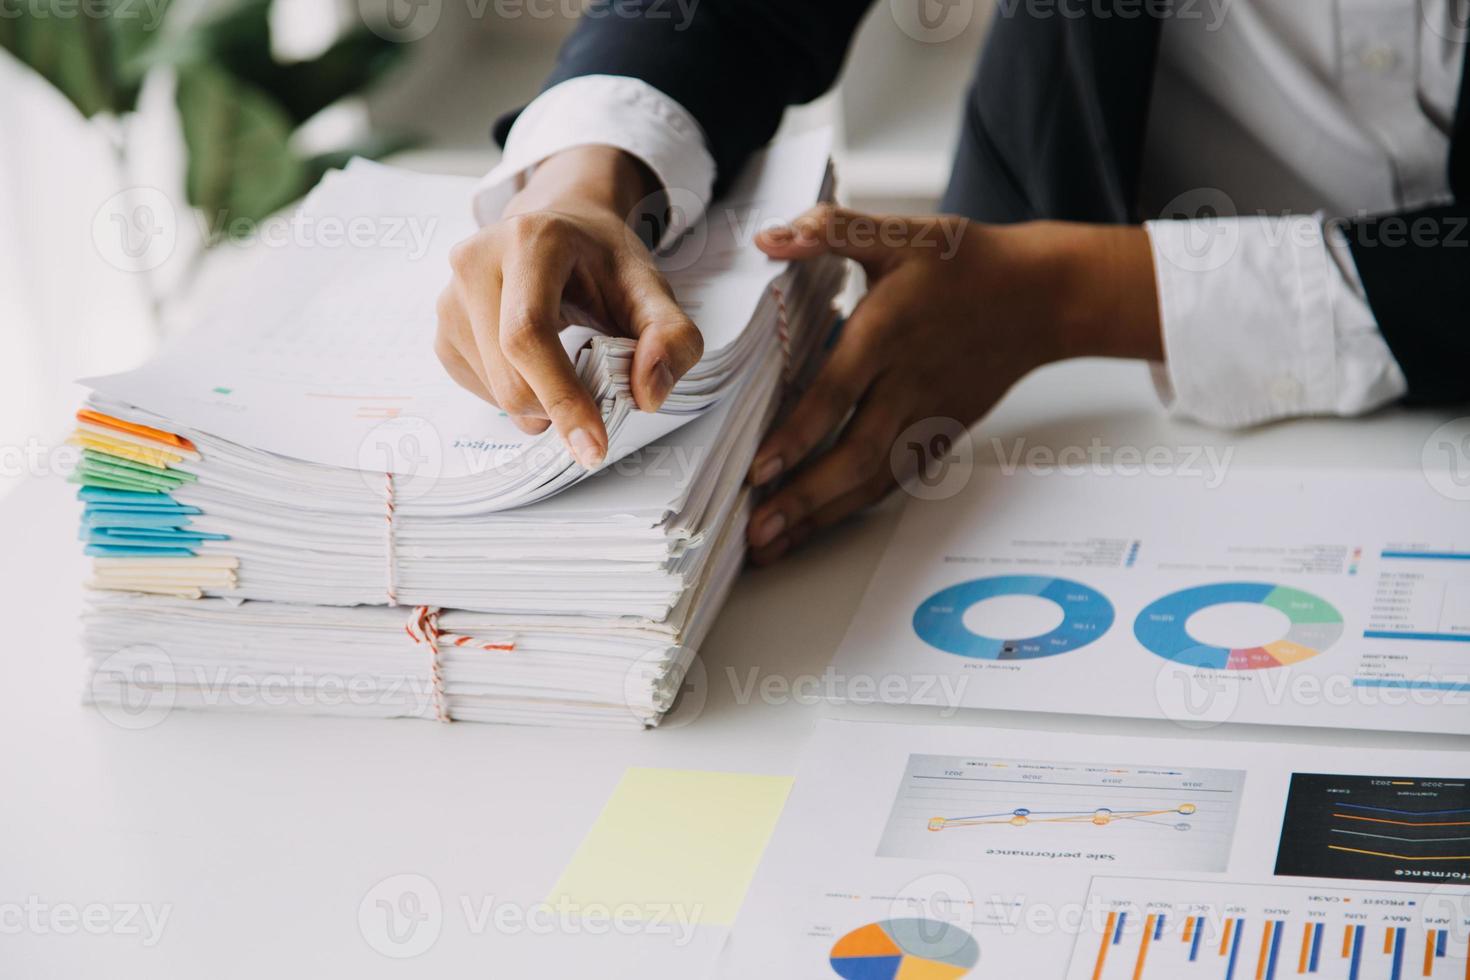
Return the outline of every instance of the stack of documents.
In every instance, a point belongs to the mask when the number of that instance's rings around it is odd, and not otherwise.
[[[825,132],[780,143],[755,160],[730,191],[659,263],[680,301],[704,333],[706,353],[657,414],[638,412],[629,393],[630,340],[572,326],[561,338],[608,423],[610,452],[596,473],[577,465],[554,432],[524,435],[501,411],[456,387],[433,356],[434,299],[447,277],[447,251],[474,229],[465,213],[472,183],[358,163],[322,182],[293,219],[297,239],[261,257],[243,283],[191,332],[138,371],[90,381],[94,394],[77,418],[84,543],[94,561],[85,631],[95,700],[123,699],[143,672],[180,704],[252,708],[221,692],[290,677],[291,708],[364,714],[560,724],[653,724],[668,707],[742,560],[749,462],[789,383],[799,383],[833,326],[843,267],[832,259],[791,266],[766,259],[751,243],[756,229],[794,216],[831,192]],[[361,233],[324,238],[331,224]],[[326,700],[355,682],[358,696]]]

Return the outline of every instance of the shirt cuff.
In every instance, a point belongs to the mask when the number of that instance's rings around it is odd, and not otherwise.
[[[592,75],[573,78],[547,89],[522,111],[508,135],[502,161],[481,180],[474,193],[474,216],[481,226],[498,221],[506,205],[538,163],[557,152],[576,146],[605,145],[619,148],[637,157],[648,167],[667,193],[669,220],[659,245],[667,245],[700,220],[711,198],[716,167],[698,123],[680,104],[642,80],[623,76]]]
[[[1318,215],[1153,221],[1146,223],[1154,259],[1166,362],[1153,371],[1161,398],[1173,413],[1219,427],[1244,427],[1290,416],[1365,413],[1405,394],[1405,380],[1378,328],[1348,249],[1332,244]]]

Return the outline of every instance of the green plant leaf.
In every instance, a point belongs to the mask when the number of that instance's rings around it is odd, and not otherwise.
[[[107,18],[85,15],[79,10],[69,17],[57,12],[39,13],[34,11],[0,18],[0,45],[43,77],[72,103],[86,117],[117,108],[113,70],[111,30]]]
[[[341,38],[316,59],[277,66],[275,72],[254,81],[282,104],[297,123],[303,122],[321,110],[347,96],[358,93],[375,83],[400,62],[407,46],[382,38],[365,28],[360,28]]]
[[[241,78],[279,103],[297,125],[330,105],[373,84],[400,61],[409,46],[390,41],[361,26],[338,39],[319,57],[301,62],[277,63],[271,53],[269,13],[272,0],[235,0],[205,20],[148,52],[151,63],[178,66],[213,65]]]
[[[212,234],[235,234],[240,221],[258,222],[296,198],[306,188],[307,168],[289,145],[291,125],[284,112],[267,97],[222,70],[207,66],[188,66],[179,68],[177,102],[189,157],[186,183],[189,202],[200,209]]]

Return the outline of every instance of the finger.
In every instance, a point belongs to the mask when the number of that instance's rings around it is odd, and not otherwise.
[[[457,347],[491,393],[494,400],[522,429],[527,427],[519,420],[546,416],[534,394],[509,364],[500,348],[498,329],[501,294],[501,258],[495,250],[490,249],[477,237],[456,246],[451,252],[451,263],[454,269],[452,305],[464,323],[455,338]]]
[[[640,263],[630,263],[624,271],[626,321],[631,333],[637,338],[632,371],[632,386],[636,404],[643,411],[657,411],[667,398],[675,383],[695,365],[703,354],[703,336],[679,306],[666,282],[654,267]]]
[[[876,393],[862,404],[840,441],[833,449],[815,460],[754,513],[747,536],[752,547],[760,548],[805,523],[817,512],[870,483],[888,476],[890,448],[902,425],[907,409]],[[824,515],[833,520],[845,515],[824,511]]]
[[[845,325],[836,345],[814,380],[785,421],[764,439],[751,466],[750,482],[757,486],[765,484],[794,467],[842,423],[853,406],[864,395],[886,359],[884,336],[893,333],[892,323],[899,313],[881,291],[873,291],[860,301]]]
[[[488,402],[498,405],[480,367],[466,358],[462,350],[466,346],[473,348],[472,331],[454,283],[450,283],[440,294],[436,302],[437,325],[434,343],[434,351],[442,365],[455,381],[467,390]]]
[[[436,355],[447,372],[459,385],[490,404],[500,407],[500,402],[487,381],[467,316],[459,299],[457,288],[452,284],[440,294],[437,306],[438,324],[434,347]],[[522,431],[532,435],[539,434],[550,425],[546,420],[532,417],[512,415],[506,411],[506,416]]]
[[[883,267],[895,251],[894,243],[903,241],[907,223],[903,218],[873,216],[828,204],[817,205],[786,225],[763,230],[756,237],[756,245],[770,257],[783,260],[799,260],[826,254],[832,254],[858,261],[871,274]]]
[[[786,534],[782,535],[774,541],[763,547],[750,550],[749,554],[750,562],[759,567],[764,567],[772,564],[803,545],[810,535],[810,525],[803,525]]]
[[[440,360],[452,378],[463,387],[492,404],[497,404],[496,400],[462,353],[457,348],[452,348],[445,352],[439,352]],[[549,421],[531,416],[522,416],[512,415],[506,412],[506,416],[517,428],[529,435],[538,435],[550,426]]]
[[[833,525],[857,513],[882,500],[898,485],[898,477],[886,468],[861,485],[813,511],[797,530],[816,531]]]
[[[509,362],[533,394],[579,463],[590,470],[600,464],[607,452],[608,438],[599,410],[564,349],[559,336],[564,324],[561,313],[562,298],[573,260],[571,251],[546,235],[512,251],[503,265],[504,277],[500,311],[500,346]]]

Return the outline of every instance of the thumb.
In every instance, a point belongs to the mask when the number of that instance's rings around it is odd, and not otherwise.
[[[789,224],[763,230],[756,236],[756,245],[771,258],[782,260],[799,260],[830,254],[855,260],[871,273],[881,268],[894,254],[895,246],[882,244],[885,222],[897,222],[900,227],[903,219],[880,218],[824,203],[808,210]]]

